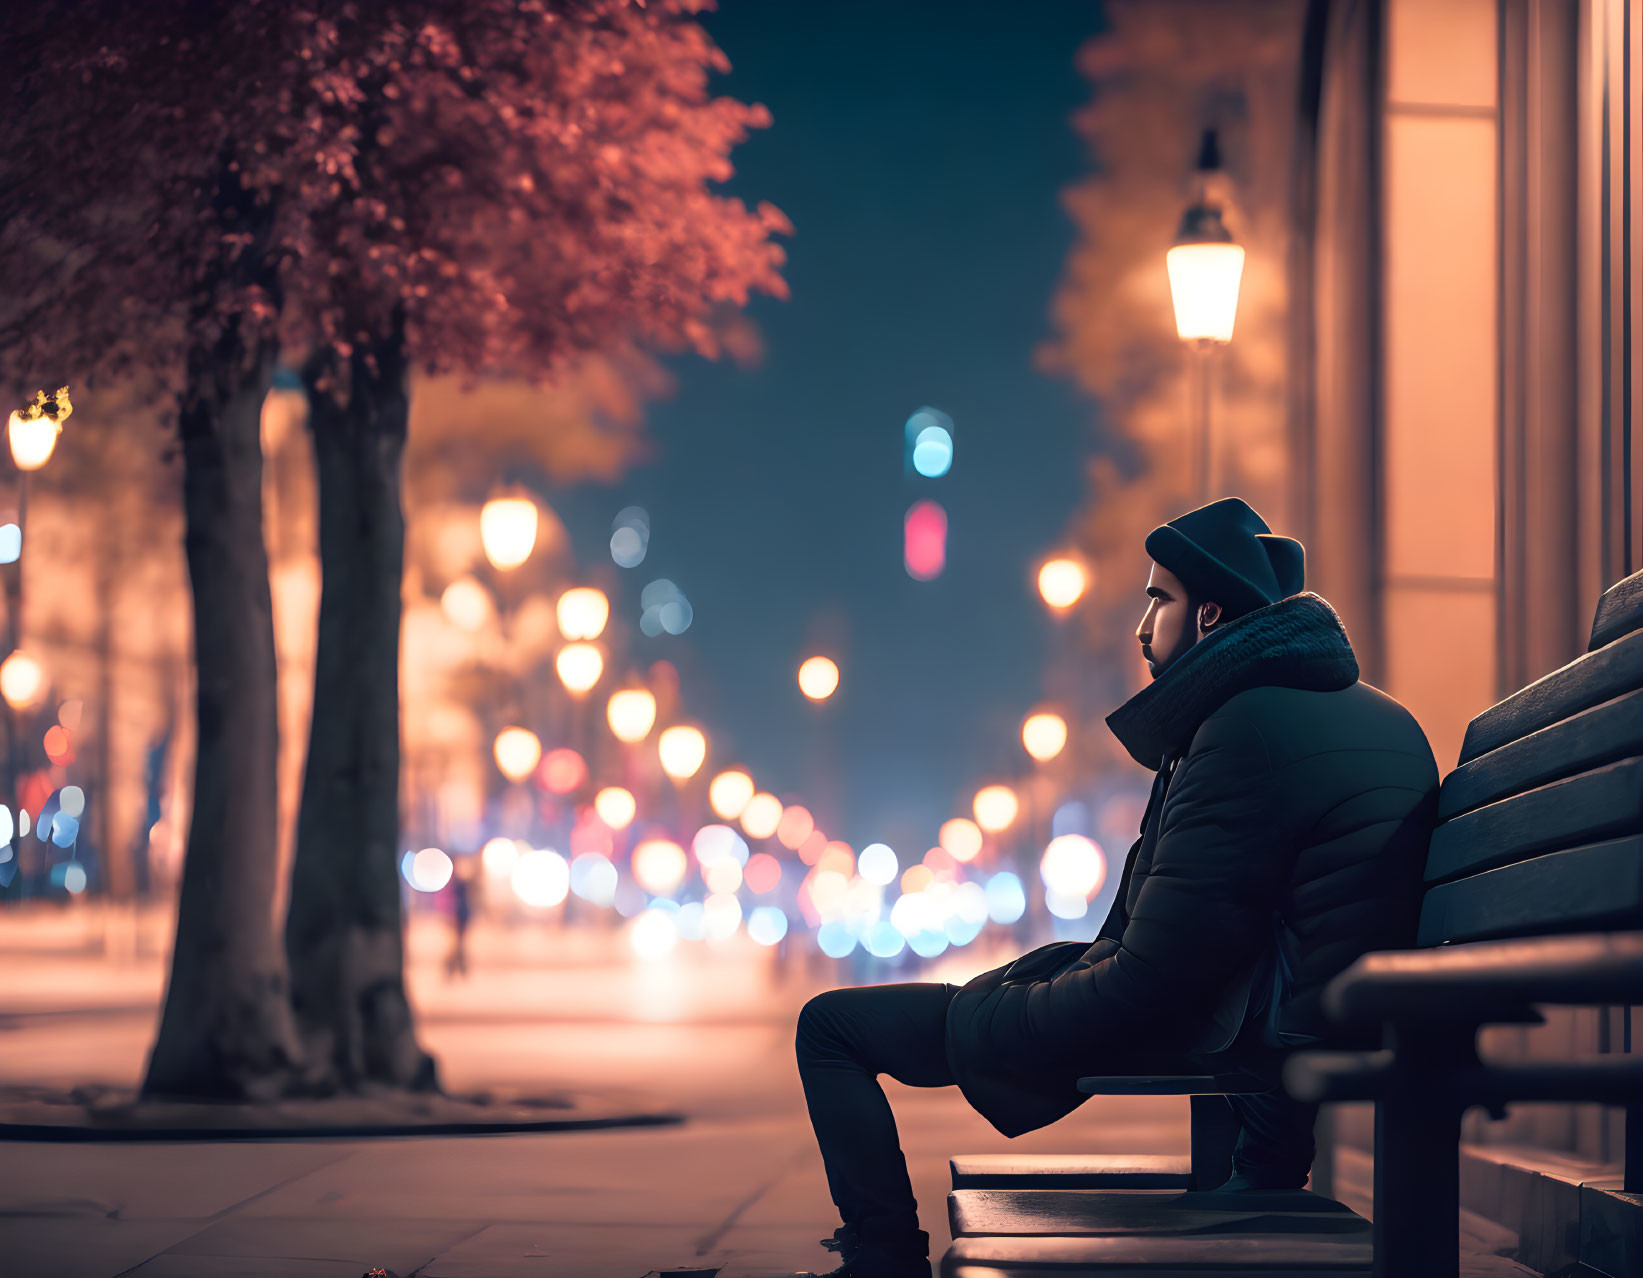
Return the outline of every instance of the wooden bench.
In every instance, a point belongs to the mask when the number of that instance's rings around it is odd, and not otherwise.
[[[1608,590],[1598,608],[1589,653],[1477,716],[1468,731],[1459,766],[1443,782],[1416,950],[1366,956],[1330,984],[1325,1008],[1341,1027],[1380,1027],[1384,1046],[1373,1052],[1306,1052],[1290,1060],[1285,1085],[1304,1101],[1375,1100],[1377,1104],[1373,1250],[1362,1222],[1334,1201],[1247,1199],[1242,1216],[1228,1220],[1209,1188],[1227,1177],[1233,1127],[1216,1093],[1239,1090],[1236,1079],[1086,1079],[1080,1085],[1093,1093],[1193,1094],[1193,1142],[1190,1163],[1139,1166],[1134,1158],[1092,1158],[1057,1164],[1018,1159],[1008,1175],[973,1156],[953,1159],[954,1189],[948,1200],[956,1241],[943,1260],[943,1275],[996,1278],[1005,1273],[1189,1274],[1240,1266],[1284,1274],[1374,1272],[1387,1278],[1449,1278],[1458,1267],[1458,1153],[1460,1116],[1474,1103],[1496,1111],[1515,1100],[1583,1100],[1628,1105],[1627,1187],[1643,1179],[1643,1058],[1617,1056],[1534,1065],[1488,1064],[1478,1058],[1474,1042],[1482,1025],[1535,1022],[1534,1005],[1643,1002],[1643,921],[1643,573]],[[1150,1183],[1160,1172],[1187,1176],[1187,1191]]]

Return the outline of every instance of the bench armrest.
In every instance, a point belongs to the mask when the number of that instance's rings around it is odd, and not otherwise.
[[[1629,1105],[1643,1102],[1643,1058],[1631,1055],[1612,1054],[1582,1057],[1567,1061],[1524,1063],[1468,1063],[1432,1076],[1422,1065],[1418,1084],[1424,1088],[1445,1092],[1463,1105],[1480,1104],[1496,1109],[1514,1101],[1557,1101]],[[1284,1089],[1295,1099],[1308,1103],[1373,1100],[1385,1094],[1400,1068],[1394,1050],[1367,1052],[1300,1052],[1288,1058],[1283,1073]]]
[[[1108,1095],[1217,1095],[1257,1093],[1272,1089],[1272,1082],[1241,1074],[1220,1075],[1181,1075],[1089,1076],[1078,1079],[1078,1090],[1087,1094]]]
[[[1323,1009],[1337,1024],[1354,1025],[1399,1020],[1467,1021],[1472,1024],[1533,1022],[1532,1004],[1579,1005],[1634,1002],[1643,988],[1643,933],[1615,933],[1487,941],[1417,950],[1366,954],[1332,980],[1324,992]]]

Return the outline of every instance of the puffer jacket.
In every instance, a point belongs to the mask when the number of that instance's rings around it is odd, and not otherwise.
[[[1396,700],[1361,681],[1347,636],[1331,606],[1309,592],[1249,613],[1193,647],[1107,720],[1131,756],[1157,773],[1139,838],[1131,848],[1113,907],[1096,940],[1047,945],[965,984],[950,1004],[945,1032],[948,1063],[969,1102],[1009,1137],[1051,1123],[1086,1099],[1074,1086],[1082,1074],[1271,1067],[1278,1050],[1317,1039],[1323,1028],[1319,999],[1324,984],[1363,952],[1412,944],[1425,855],[1436,808],[1438,772],[1422,728]]]

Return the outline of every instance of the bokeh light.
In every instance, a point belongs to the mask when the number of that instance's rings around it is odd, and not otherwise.
[[[973,801],[973,809],[976,823],[984,831],[991,833],[1003,831],[1013,824],[1019,812],[1019,800],[1014,790],[1004,785],[989,785],[979,790]]]
[[[20,527],[16,523],[8,522],[0,525],[0,564],[9,564],[17,561],[21,554],[22,536]]]
[[[699,829],[692,840],[691,849],[700,865],[706,866],[722,861],[729,861],[739,866],[745,865],[749,858],[749,849],[745,842],[730,826],[718,824],[708,824]]]
[[[562,795],[571,793],[583,785],[588,775],[587,765],[580,754],[573,749],[562,747],[548,752],[543,758],[537,772],[538,779],[542,787],[552,793]]]
[[[633,850],[632,863],[634,877],[640,886],[654,896],[670,896],[684,880],[688,867],[686,854],[678,844],[664,837],[653,837],[643,841]]]
[[[620,511],[613,522],[613,529],[610,541],[610,552],[613,560],[619,567],[628,568],[638,566],[644,559],[647,552],[650,529],[648,514],[641,507],[631,506]]]
[[[613,902],[618,884],[618,871],[608,857],[598,853],[585,853],[575,857],[570,864],[569,877],[570,889],[579,897],[597,905],[608,906]]]
[[[783,873],[781,863],[774,856],[761,852],[750,857],[743,872],[744,881],[749,891],[756,895],[764,895],[777,889],[781,882]]]
[[[641,632],[652,638],[664,632],[671,635],[679,635],[689,628],[693,618],[693,608],[678,586],[669,579],[658,579],[649,583],[641,593]]]
[[[637,804],[634,795],[622,786],[610,786],[602,789],[595,795],[594,808],[599,818],[612,830],[620,830],[626,828],[636,816]]]
[[[39,662],[29,654],[19,650],[13,652],[0,663],[0,695],[13,709],[24,710],[37,705],[43,694],[45,686],[45,672]]]
[[[704,866],[703,881],[712,893],[734,893],[743,885],[743,873],[741,865],[733,859],[721,859]]]
[[[658,741],[658,752],[662,768],[674,781],[683,781],[694,775],[704,763],[707,751],[707,743],[704,734],[695,727],[680,725],[663,730]]]
[[[815,867],[818,872],[827,871],[836,873],[847,880],[857,872],[857,861],[853,850],[847,842],[833,841],[827,844]]]
[[[904,565],[908,574],[916,580],[927,581],[935,579],[944,570],[947,532],[947,516],[941,505],[933,500],[923,500],[916,503],[907,511],[904,522]]]
[[[742,906],[735,894],[715,891],[710,894],[702,904],[704,934],[709,941],[724,941],[734,935],[742,921]]]
[[[939,829],[938,844],[958,862],[970,862],[981,851],[983,844],[983,833],[974,821],[961,817],[948,820]]]
[[[636,955],[642,959],[654,960],[666,957],[676,946],[679,935],[674,918],[667,910],[652,907],[643,910],[631,922],[628,929],[629,941]]]
[[[868,952],[878,958],[892,958],[900,954],[906,945],[905,939],[889,920],[884,920],[877,923],[869,930],[864,945]]]
[[[840,677],[838,665],[826,656],[813,656],[802,663],[798,671],[798,683],[803,695],[813,701],[824,701],[836,691]]]
[[[511,874],[513,867],[519,858],[521,849],[515,840],[500,835],[486,842],[481,850],[481,861],[487,873],[500,876]]]
[[[621,689],[612,694],[607,705],[607,721],[614,735],[621,741],[631,744],[640,741],[649,734],[656,718],[656,699],[648,689]]]
[[[778,841],[789,850],[797,851],[810,836],[815,828],[814,818],[808,809],[800,805],[790,805],[784,809],[775,831]]]
[[[1017,875],[1009,871],[1004,871],[992,876],[987,882],[985,890],[988,917],[995,923],[1002,925],[1014,924],[1023,916],[1026,906],[1026,898],[1023,884]]]
[[[747,931],[751,939],[760,945],[773,946],[780,942],[787,932],[789,925],[786,914],[777,906],[766,905],[756,907],[748,914]]]
[[[562,635],[568,640],[581,641],[596,639],[604,630],[609,617],[610,607],[608,597],[600,589],[584,586],[571,588],[560,595],[556,607],[557,624]]]
[[[900,881],[902,894],[914,894],[922,891],[934,882],[934,875],[928,866],[921,863],[910,866],[902,875]]]
[[[563,902],[568,893],[570,885],[570,868],[562,855],[551,849],[530,849],[520,854],[512,869],[510,879],[512,889],[520,901],[529,906],[540,908],[551,908]]]
[[[555,669],[563,685],[574,695],[583,695],[592,689],[602,676],[604,663],[603,656],[597,647],[588,642],[573,642],[562,647],[555,659]]]
[[[938,478],[947,473],[952,463],[954,451],[952,439],[947,430],[939,425],[926,426],[920,433],[913,447],[912,463],[914,468],[921,476],[928,478]]]
[[[1024,747],[1032,758],[1040,762],[1047,762],[1060,754],[1068,739],[1068,725],[1060,714],[1048,711],[1039,711],[1028,716],[1022,726],[1022,739]]]
[[[436,847],[429,847],[416,852],[412,859],[409,881],[414,888],[423,892],[435,892],[444,888],[451,880],[454,870],[452,860],[445,851]]]
[[[741,825],[748,837],[755,839],[766,839],[775,834],[784,814],[784,807],[779,799],[767,792],[758,792],[749,799],[740,816]]]
[[[1088,574],[1082,562],[1069,557],[1056,557],[1041,565],[1038,576],[1038,586],[1041,597],[1053,609],[1060,611],[1070,608],[1082,598],[1089,586]]]
[[[716,815],[725,821],[735,820],[741,815],[756,791],[751,777],[746,772],[733,768],[715,776],[709,786],[709,802]]]
[[[498,768],[506,778],[513,782],[521,782],[534,771],[542,757],[542,745],[536,734],[528,729],[517,725],[504,728],[496,737],[493,747],[493,755]]]
[[[846,957],[856,947],[856,938],[848,924],[838,921],[831,921],[821,925],[817,932],[817,944],[824,954],[834,959]]]
[[[54,724],[45,732],[42,744],[44,751],[51,762],[59,766],[67,766],[75,760],[72,742],[68,733],[60,724]]]
[[[858,869],[861,877],[871,883],[883,886],[895,881],[899,869],[897,856],[889,846],[883,843],[872,843],[863,848],[858,859]]]
[[[1046,906],[1050,913],[1056,917],[1068,920],[1077,920],[1086,916],[1088,909],[1088,899],[1081,894],[1060,892],[1052,888],[1046,888],[1045,896]]]
[[[69,893],[76,895],[84,891],[87,883],[87,876],[84,868],[79,862],[70,862],[63,869],[62,884]]]
[[[1041,857],[1041,876],[1046,887],[1052,895],[1067,899],[1077,897],[1087,901],[1102,886],[1106,876],[1106,857],[1099,845],[1085,835],[1065,834],[1052,839]],[[1064,914],[1060,917],[1082,917]]]
[[[463,577],[449,584],[441,594],[441,609],[447,619],[464,631],[473,633],[483,629],[492,614],[491,599],[484,587],[472,577]]]
[[[480,524],[482,545],[487,558],[496,569],[505,570],[517,567],[528,559],[537,539],[539,514],[536,504],[531,498],[522,496],[495,497],[482,506]]]

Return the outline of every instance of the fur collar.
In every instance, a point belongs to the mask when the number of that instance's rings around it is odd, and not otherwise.
[[[1255,687],[1270,686],[1330,691],[1348,687],[1358,679],[1359,669],[1343,625],[1331,605],[1310,591],[1250,612],[1194,646],[1155,680],[1112,713],[1105,722],[1136,761],[1155,771],[1166,758],[1184,750],[1201,723],[1235,695]]]

